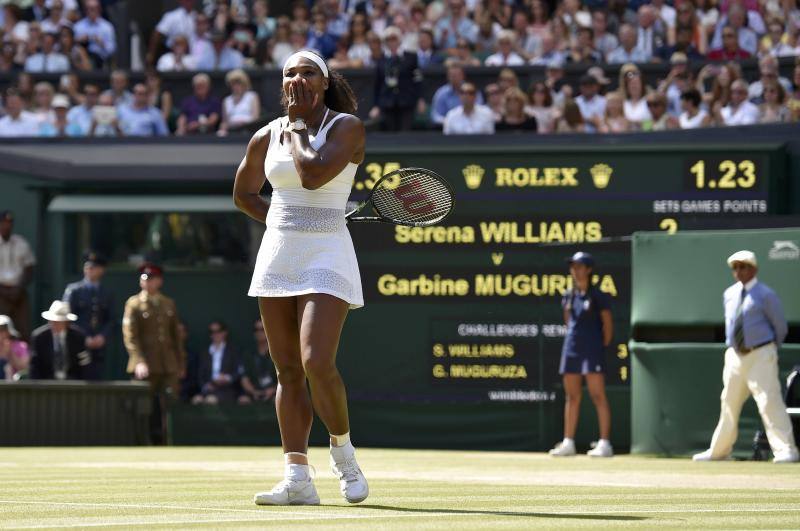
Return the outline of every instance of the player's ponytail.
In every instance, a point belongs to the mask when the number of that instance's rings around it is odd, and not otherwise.
[[[357,100],[350,85],[338,71],[330,69],[329,72],[329,86],[325,93],[325,98],[324,102],[327,107],[337,112],[354,114],[357,108]]]

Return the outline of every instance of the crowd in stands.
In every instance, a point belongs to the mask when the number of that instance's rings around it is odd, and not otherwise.
[[[292,52],[308,48],[321,54],[333,68],[372,68],[377,73],[370,118],[387,130],[405,130],[414,126],[441,127],[446,134],[518,132],[616,132],[795,121],[800,120],[800,62],[788,78],[778,75],[778,58],[800,56],[800,9],[794,0],[295,0],[288,15],[272,16],[268,0],[177,0],[178,7],[164,13],[140,51],[147,81],[130,87],[126,71],[115,70],[118,33],[103,11],[112,3],[98,0],[27,0],[24,10],[17,2],[6,3],[0,13],[0,71],[17,75],[16,84],[4,93],[0,136],[144,136],[210,134],[224,135],[263,120],[259,96],[251,87],[248,70],[280,67]],[[193,94],[178,103],[160,84],[161,73],[191,71]],[[447,67],[449,81],[427,102],[419,90],[427,68]],[[482,65],[502,68],[496,81],[481,88],[465,79],[463,68]],[[95,83],[81,84],[75,72],[109,70],[111,88],[103,92]],[[645,84],[639,66],[648,63],[663,63],[667,75],[657,83]],[[513,69],[525,65],[543,66],[544,75],[523,87]],[[205,71],[226,71],[228,94],[214,94]],[[759,79],[743,79],[740,61],[759,60]],[[576,66],[586,72],[575,85],[565,82],[564,71]],[[63,73],[58,87],[33,77],[43,73]],[[608,80],[605,71],[620,71],[618,79]]]

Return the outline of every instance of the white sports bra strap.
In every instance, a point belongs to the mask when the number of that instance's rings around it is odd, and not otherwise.
[[[324,134],[327,139],[327,133],[331,126],[339,119],[345,116],[347,113],[340,113],[335,116],[326,124],[322,128],[316,135],[318,137]],[[327,116],[327,110],[326,112],[326,118]],[[323,121],[324,123],[324,118]]]

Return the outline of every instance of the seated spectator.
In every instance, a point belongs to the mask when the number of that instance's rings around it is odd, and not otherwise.
[[[363,13],[356,13],[351,17],[346,43],[348,47],[347,52],[347,58],[355,67],[372,66],[372,53],[367,38],[369,27],[367,16]]]
[[[747,82],[741,79],[738,79],[731,84],[731,90],[730,103],[717,112],[715,117],[718,123],[722,125],[730,126],[754,124],[758,122],[759,115],[759,111],[758,107],[747,100],[748,88]]]
[[[734,35],[733,39],[737,44],[736,48],[747,53],[747,57],[754,55],[758,52],[758,33],[764,33],[766,29],[760,16],[757,11],[747,11],[741,2],[733,2],[730,6],[726,15],[719,19],[709,47],[713,50],[726,49],[729,44],[725,40],[725,30],[729,28],[733,29]],[[756,31],[755,26],[761,26]]]
[[[723,65],[707,64],[700,71],[697,78],[696,87],[701,94],[704,104],[713,112],[717,106],[720,109],[728,103],[730,98],[730,89],[732,82],[741,77],[740,70],[736,67],[735,63],[730,63]],[[706,81],[709,77],[713,78],[710,92],[705,92]]]
[[[238,69],[229,72],[226,76],[226,83],[232,93],[224,98],[222,104],[222,118],[218,134],[224,137],[229,131],[240,129],[257,121],[260,116],[260,101],[257,93],[251,89],[250,77],[242,70]]]
[[[768,33],[761,40],[759,46],[759,55],[770,55],[774,57],[782,57],[798,55],[796,48],[788,44],[789,35],[785,31],[783,22],[777,18],[772,18],[767,25]]]
[[[46,137],[74,137],[85,136],[83,130],[76,124],[68,122],[68,111],[70,106],[68,96],[61,94],[57,94],[53,99],[52,106],[56,117],[52,123],[48,122],[43,123],[39,131],[39,136]]]
[[[559,42],[552,32],[547,32],[541,36],[541,40],[540,53],[530,61],[531,64],[536,65],[550,65],[558,63],[562,63],[566,60],[566,55],[563,51],[559,49]]]
[[[34,102],[32,110],[34,117],[40,126],[46,123],[53,123],[55,119],[55,114],[52,106],[52,102],[55,95],[54,87],[51,83],[44,81],[39,81],[34,88]]]
[[[161,72],[184,71],[191,71],[196,70],[196,64],[194,56],[189,53],[189,42],[187,37],[183,35],[178,35],[172,41],[171,51],[166,53],[159,58],[156,67],[157,71]]]
[[[614,50],[608,55],[607,60],[610,63],[640,63],[649,61],[649,56],[641,49],[637,47],[637,36],[636,29],[629,24],[624,24],[620,27],[619,34],[620,46]]]
[[[608,15],[606,11],[602,9],[597,9],[592,12],[592,28],[594,36],[594,47],[601,55],[603,61],[605,61],[609,54],[619,46],[619,42],[616,36],[608,31]]]
[[[24,109],[29,110],[33,108],[35,92],[34,90],[35,84],[33,77],[30,73],[24,72],[19,72],[17,76],[16,85],[16,90],[23,101]]]
[[[642,124],[642,131],[661,131],[678,128],[679,124],[677,118],[670,115],[667,111],[667,99],[663,94],[656,92],[652,92],[646,96],[647,105],[651,116],[650,120],[645,120]]]
[[[525,114],[526,95],[518,88],[511,88],[504,94],[504,112],[500,121],[495,124],[495,128],[497,132],[526,132],[535,133],[537,130],[537,125],[536,118]]]
[[[57,300],[52,303],[49,309],[40,315],[49,322],[33,331],[30,343],[30,378],[46,380],[79,380],[86,379],[86,371],[91,362],[91,357],[85,346],[85,337],[78,327],[70,323],[77,321],[77,316],[71,312],[67,302]]]
[[[32,73],[55,73],[66,72],[70,70],[70,62],[68,57],[63,54],[56,51],[56,35],[52,34],[44,34],[40,50],[36,53],[28,57],[25,62],[25,71]]]
[[[100,94],[98,86],[94,84],[88,84],[84,86],[84,99],[83,103],[72,107],[67,114],[67,120],[70,125],[79,129],[83,135],[88,135],[91,129],[93,108],[98,104],[98,99]]]
[[[114,70],[110,76],[110,88],[106,90],[103,94],[107,94],[112,97],[113,105],[118,106],[129,106],[133,104],[133,95],[128,89],[129,81],[128,74],[123,70]]]
[[[21,340],[19,332],[15,328],[13,322],[9,316],[5,315],[0,315],[0,378],[9,381],[19,379],[19,377],[27,373],[29,362],[28,344]]]
[[[511,24],[511,30],[514,35],[513,45],[518,54],[520,54],[526,62],[535,57],[542,47],[541,41],[543,32],[534,32],[533,28],[530,23],[530,19],[526,13],[520,9],[512,13]],[[492,32],[494,39],[496,39],[506,26],[500,26],[496,22]],[[495,49],[492,45],[488,50]]]
[[[579,107],[571,98],[565,101],[561,117],[557,121],[555,128],[555,133],[582,133],[586,132],[584,121]]]
[[[686,55],[681,52],[675,52],[670,59],[671,68],[666,78],[659,83],[657,91],[666,95],[668,103],[667,112],[676,117],[681,113],[681,105],[680,100],[682,92],[691,86],[690,70],[689,69]]]
[[[461,38],[456,41],[456,47],[448,50],[448,57],[447,61],[455,61],[466,67],[475,66],[481,66],[481,60],[474,55],[475,48],[473,44],[466,39]]]
[[[556,110],[553,104],[553,99],[550,89],[541,81],[532,84],[528,91],[528,103],[525,110],[527,114],[536,118],[537,124],[537,128],[540,133],[549,133],[553,131],[556,117]]]
[[[47,9],[45,5],[45,0],[33,0],[33,3],[23,11],[23,19],[27,21],[35,21],[40,22],[47,17]]]
[[[254,0],[252,10],[253,20],[256,30],[255,38],[259,41],[270,39],[277,29],[277,19],[269,16],[269,2],[266,0]]]
[[[43,38],[43,33],[41,29],[41,25],[37,22],[31,22],[28,27],[28,32],[29,36],[25,47],[23,63],[30,56],[40,51]]]
[[[678,41],[688,40],[688,44],[702,57],[708,51],[708,34],[703,26],[694,4],[689,1],[685,1],[678,4],[676,2],[676,21],[675,26],[671,31],[674,35],[668,39],[669,44],[677,45]],[[678,31],[685,31],[689,36],[678,36]]]
[[[180,136],[191,134],[205,134],[216,130],[221,117],[221,104],[219,99],[211,93],[211,79],[206,73],[199,73],[192,78],[193,94],[183,99],[180,107],[181,111],[178,118],[176,134]]]
[[[257,44],[253,27],[246,15],[237,15],[233,20],[233,28],[230,34],[230,39],[229,44],[232,49],[238,52],[243,58],[243,64],[251,65],[257,48]]]
[[[84,97],[80,89],[80,79],[75,71],[61,75],[59,79],[59,92],[67,96],[69,100],[70,106],[82,104]]]
[[[543,0],[531,0],[530,5],[530,10],[529,31],[532,37],[536,38],[538,41],[546,33],[550,31],[550,11],[549,4]]]
[[[789,122],[791,115],[789,110],[785,103],[786,101],[786,93],[782,85],[776,81],[765,83],[763,87],[763,102],[759,107],[759,123],[774,123]]]
[[[270,41],[271,43],[271,52],[270,56],[272,64],[281,69],[288,58],[296,51],[292,43],[291,36],[292,29],[290,20],[285,17],[281,17],[278,21],[275,33]]]
[[[363,66],[361,62],[353,62],[347,56],[350,43],[349,42],[350,39],[348,34],[344,34],[336,43],[336,50],[331,58],[327,60],[328,67],[337,70],[352,68],[359,68]]]
[[[211,340],[207,353],[199,355],[199,367],[198,374],[201,392],[192,398],[192,404],[204,403],[208,404],[229,403],[236,401],[238,394],[238,386],[242,369],[239,355],[235,348],[228,343],[228,328],[222,321],[212,321],[209,325],[209,332]]]
[[[580,0],[562,0],[560,7],[561,16],[559,17],[568,28],[570,35],[575,35],[580,27],[588,27],[591,23],[591,15],[582,4]]]
[[[645,96],[647,91],[642,80],[641,73],[636,65],[630,64],[626,64],[620,69],[619,80],[619,87],[625,99],[624,104],[625,118],[637,128],[645,121],[651,119]]]
[[[336,49],[336,39],[328,31],[328,23],[326,15],[319,9],[314,9],[312,16],[312,24],[308,31],[307,42],[307,47],[318,52],[323,58],[328,59],[333,56]]]
[[[791,81],[781,76],[780,77],[778,60],[775,56],[767,55],[759,59],[759,79],[750,85],[749,90],[748,97],[753,103],[760,104],[763,100],[762,94],[764,85],[778,82],[784,89],[788,93],[791,89]]]
[[[11,42],[16,48],[16,53],[15,62],[23,65],[25,57],[25,47],[29,39],[29,25],[27,21],[23,20],[23,12],[21,7],[13,3],[6,3],[2,8],[2,16],[0,16],[0,22],[2,22],[2,27],[0,33],[3,34],[5,42]]]
[[[437,52],[435,48],[433,31],[427,28],[424,28],[419,31],[419,36],[417,52],[417,60],[419,68],[424,68],[442,65],[444,61],[443,57]],[[351,50],[353,49],[351,45]]]
[[[195,4],[195,0],[178,0],[178,7],[163,14],[152,33],[146,58],[148,66],[151,66],[155,64],[159,49],[161,48],[163,42],[166,42],[166,47],[172,50],[175,39],[179,36],[187,37],[196,35],[196,21],[200,13],[196,13],[194,8]],[[205,31],[208,31],[207,17],[202,15],[206,23]]]
[[[460,92],[460,88],[465,80],[464,68],[456,62],[448,64],[446,71],[447,83],[436,90],[432,99],[430,116],[432,121],[437,124],[443,124],[445,117],[449,111],[461,105]],[[483,103],[483,98],[479,93],[477,103],[479,104]]]
[[[93,66],[92,62],[85,47],[78,45],[75,41],[73,28],[64,25],[59,32],[59,50],[68,58],[70,65],[70,70],[87,71],[92,70]]]
[[[210,38],[210,22],[208,18],[204,13],[201,12],[196,14],[194,24],[195,28],[193,33],[189,35],[190,49],[195,65],[204,56],[211,53],[213,48]]]
[[[214,30],[211,35],[212,48],[199,59],[196,66],[198,70],[205,70],[209,71],[220,70],[230,70],[244,67],[244,59],[241,53],[229,46],[227,42],[228,38],[225,32],[218,30]]]
[[[103,68],[112,57],[116,50],[116,33],[112,24],[101,17],[101,6],[99,0],[85,0],[84,5],[86,16],[74,25],[76,42],[86,45],[89,55],[97,68]]]
[[[241,379],[241,387],[244,392],[239,398],[239,404],[273,400],[277,389],[277,377],[274,365],[270,359],[269,348],[262,322],[259,318],[254,324],[255,352],[244,357],[244,373]]]
[[[586,132],[597,132],[601,127],[605,114],[606,101],[605,97],[599,94],[599,83],[595,77],[585,74],[580,79],[580,83],[579,87],[580,95],[574,101],[580,109],[584,122]]]
[[[61,0],[53,0],[50,4],[49,12],[47,18],[40,20],[43,33],[48,33],[59,34],[62,28],[72,26],[65,13],[63,3]]]
[[[669,40],[670,30],[675,30],[677,19],[677,10],[670,5],[665,3],[665,0],[651,0],[650,4],[654,11],[655,17],[664,27],[666,35],[666,40]]]
[[[458,134],[493,134],[495,130],[495,124],[494,115],[488,107],[477,103],[477,89],[472,83],[466,82],[461,85],[460,91],[461,105],[449,111],[445,117],[443,131],[445,135]]]
[[[16,47],[12,42],[3,42],[0,51],[0,73],[8,74],[12,74],[21,70],[24,68],[15,61]]]
[[[645,61],[649,61],[655,51],[660,47],[667,43],[666,29],[664,23],[658,19],[656,11],[653,5],[649,4],[644,4],[639,7],[637,13],[637,47],[645,56]]]
[[[709,36],[714,34],[716,26],[719,20],[719,13],[716,0],[694,0],[696,8],[695,12],[701,28],[706,35],[706,40],[708,41]]]
[[[577,36],[575,45],[570,48],[567,57],[567,62],[582,64],[595,64],[603,62],[603,56],[594,47],[594,43],[593,30],[588,27],[582,27],[577,30]]]
[[[710,118],[707,112],[700,107],[702,101],[700,93],[697,89],[691,88],[681,93],[681,104],[683,112],[679,115],[679,125],[681,129],[693,129],[707,126],[710,122]]]
[[[734,61],[744,59],[751,57],[751,53],[741,48],[737,39],[737,29],[732,26],[726,26],[722,31],[722,47],[712,49],[707,56],[709,60],[720,61]]]
[[[606,96],[606,103],[603,118],[597,130],[603,133],[620,133],[632,131],[631,123],[625,118],[624,111],[624,99],[618,91],[614,91]]]
[[[119,119],[119,107],[114,106],[113,96],[106,92],[99,96],[97,104],[92,109],[90,126],[88,132],[88,136],[95,137],[115,137],[124,135]]]
[[[152,70],[145,71],[145,84],[148,89],[150,97],[149,104],[160,111],[170,130],[175,130],[178,114],[174,107],[172,93],[168,90],[162,88],[161,79],[156,72]]]
[[[504,96],[504,91],[498,83],[490,83],[485,87],[486,99],[486,106],[493,112],[495,123],[499,122],[502,118],[505,111]],[[481,94],[479,90],[478,97]],[[514,87],[510,87],[508,90]]]
[[[515,34],[509,30],[504,30],[499,33],[496,44],[495,53],[487,57],[484,63],[487,66],[520,66],[525,64],[524,59],[517,53],[513,49],[513,45]]]
[[[572,98],[572,87],[566,81],[564,77],[564,66],[562,61],[554,61],[546,65],[545,74],[545,79],[544,84],[550,89],[553,101],[555,107],[562,108],[564,100]]]
[[[142,83],[137,83],[133,89],[134,100],[132,106],[118,106],[118,113],[119,127],[126,136],[141,136],[145,137],[158,136],[166,136],[170,133],[161,112],[150,104],[150,95],[148,87]]]
[[[10,88],[5,90],[5,110],[6,114],[0,120],[0,137],[34,137],[38,135],[39,128],[39,124],[34,115],[24,109],[24,103],[17,90],[13,88]]]
[[[703,56],[698,51],[692,43],[692,28],[685,26],[679,26],[675,31],[676,39],[674,45],[665,45],[658,48],[653,57],[653,61],[668,62],[675,53],[682,53],[688,60],[695,61],[699,61],[703,60]]]
[[[477,53],[487,56],[495,49],[497,35],[502,31],[502,27],[493,21],[486,13],[474,18],[479,28],[474,46]],[[515,46],[518,46],[520,39],[519,35],[513,27],[515,38]],[[521,40],[524,43],[527,36],[527,24],[522,33],[523,37]]]
[[[465,0],[448,0],[449,13],[436,22],[435,31],[439,48],[446,50],[454,48],[459,38],[463,38],[473,44],[477,37],[478,29],[477,25],[469,18],[465,4]]]

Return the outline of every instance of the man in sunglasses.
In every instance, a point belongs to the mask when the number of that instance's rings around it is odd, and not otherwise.
[[[724,292],[725,329],[727,349],[725,355],[720,419],[713,435],[709,449],[693,456],[694,461],[724,460],[729,457],[737,438],[737,427],[741,409],[749,394],[753,395],[758,407],[776,463],[798,462],[798,451],[793,438],[792,427],[782,396],[778,373],[777,350],[787,335],[787,325],[779,298],[774,291],[757,279],[757,258],[751,251],[742,250],[731,255],[727,261],[737,282]]]

